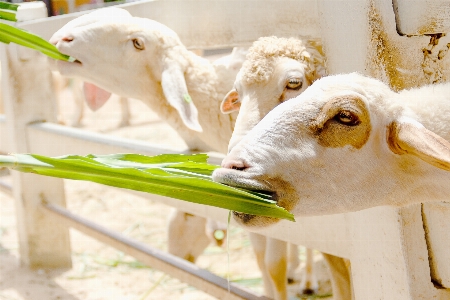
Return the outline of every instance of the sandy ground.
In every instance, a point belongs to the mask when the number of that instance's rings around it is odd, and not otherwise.
[[[214,298],[153,268],[145,266],[134,259],[110,247],[96,241],[76,231],[71,230],[71,240],[73,268],[66,270],[31,270],[20,265],[18,254],[18,243],[15,220],[14,199],[0,192],[0,300],[105,300],[182,299],[209,300]],[[68,208],[73,212],[159,249],[166,250],[166,220],[170,207],[129,194],[121,190],[86,182],[66,181],[65,188]],[[123,137],[143,140],[167,147],[185,149],[186,146],[173,130],[163,123],[159,118],[138,100],[130,100],[132,118],[130,126],[119,128],[120,112],[118,99],[112,99],[97,113],[86,110],[82,128]],[[226,277],[258,293],[262,293],[262,282],[247,235],[241,228],[230,227],[229,241],[229,249],[209,246],[196,264],[220,276]],[[69,91],[65,91],[61,98],[62,119],[70,121],[73,104]],[[325,281],[328,271],[319,263],[319,276],[322,281],[319,297],[329,299],[330,285]],[[290,299],[301,299],[295,295],[299,291],[297,283],[289,286]],[[10,176],[1,176],[0,180],[8,182]],[[299,255],[303,258],[304,250],[301,248]],[[317,253],[317,261],[322,257]],[[300,268],[297,276],[300,278]]]

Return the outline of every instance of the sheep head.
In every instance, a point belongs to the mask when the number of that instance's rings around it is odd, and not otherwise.
[[[230,150],[271,110],[279,104],[295,97],[304,91],[312,82],[325,75],[324,57],[321,52],[320,43],[314,40],[303,40],[292,38],[263,37],[257,40],[248,51],[247,58],[236,78],[234,88],[226,95],[221,104],[221,112],[226,113],[240,110],[229,146]]]
[[[50,41],[55,44],[59,51],[78,59],[75,63],[57,61],[57,69],[62,75],[70,77],[78,77],[108,91],[127,97],[142,99],[151,99],[155,102],[163,95],[168,104],[177,110],[185,125],[194,131],[203,131],[198,121],[198,112],[187,90],[184,74],[188,62],[182,52],[187,51],[180,41],[176,33],[164,25],[149,19],[133,17],[125,10],[117,8],[104,8],[82,16],[68,23],[54,34]],[[101,106],[105,101],[99,103],[90,104],[95,108]],[[164,103],[156,103],[153,105],[164,105]]]
[[[380,81],[355,74],[328,76],[317,81],[299,96],[276,107],[235,146],[223,161],[222,168],[216,170],[213,175],[214,180],[230,185],[273,192],[278,204],[298,216],[321,215],[355,211],[382,205],[402,205],[432,200],[441,201],[448,197],[448,173],[450,166],[450,143],[427,129],[415,119],[415,114],[403,104],[398,95]],[[261,227],[278,221],[270,218],[235,213],[235,219],[243,225]]]

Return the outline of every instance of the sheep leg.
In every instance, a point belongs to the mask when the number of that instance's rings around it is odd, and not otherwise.
[[[287,264],[288,269],[287,273],[288,283],[294,283],[295,281],[295,272],[298,267],[300,264],[299,254],[298,247],[297,245],[290,243],[288,245],[288,266]]]
[[[205,218],[197,216],[174,209],[173,209],[169,216],[168,223],[168,252],[182,258],[194,263],[198,257],[211,242],[205,232],[206,220]]]
[[[120,127],[129,126],[130,124],[131,115],[130,110],[129,102],[128,98],[124,97],[120,97],[119,102],[120,100],[121,111],[122,113],[121,117],[121,121],[119,125]]]
[[[333,295],[333,299],[338,300],[347,300],[352,299],[352,293],[350,271],[350,265],[347,266],[346,261],[342,258],[331,255],[330,254],[322,253],[323,256],[329,268]]]
[[[56,109],[58,112],[57,122],[60,124],[65,124],[64,119],[61,110],[59,101],[61,101],[61,95],[63,91],[68,85],[69,80],[68,79],[63,77],[57,73],[56,72],[52,72],[52,77],[53,89],[56,96],[56,100],[55,105]]]
[[[274,298],[274,294],[272,284],[265,264],[266,242],[266,237],[255,233],[249,232],[249,238],[251,242],[253,250],[255,254],[257,263],[262,275],[264,291],[265,296],[269,298]]]
[[[265,260],[265,264],[273,286],[274,290],[274,300],[288,300],[287,293],[287,242],[282,241],[275,239],[267,238],[266,247]]]
[[[301,283],[301,288],[302,294],[315,294],[318,290],[318,281],[316,277],[316,275],[314,271],[314,265],[313,250],[308,248],[306,248],[306,254],[305,269]]]
[[[82,89],[82,83],[80,80],[76,79],[68,79],[71,81],[69,84],[71,87],[74,103],[73,117],[72,118],[71,123],[73,127],[80,127],[84,112],[84,95]]]

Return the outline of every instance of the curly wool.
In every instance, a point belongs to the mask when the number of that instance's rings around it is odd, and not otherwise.
[[[269,80],[275,65],[276,58],[281,57],[285,57],[306,63],[306,78],[312,83],[317,79],[326,75],[325,58],[322,51],[322,47],[320,42],[312,39],[304,40],[293,38],[280,38],[272,36],[270,37],[263,37],[254,42],[247,55],[241,71],[243,75],[243,79],[247,84],[256,83],[264,83]]]

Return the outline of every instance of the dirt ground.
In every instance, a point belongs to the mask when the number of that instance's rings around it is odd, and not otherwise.
[[[0,300],[137,300],[152,299],[209,300],[214,298],[153,268],[145,266],[134,259],[108,246],[94,240],[72,229],[71,240],[73,268],[66,270],[31,270],[20,265],[18,254],[18,243],[15,220],[14,199],[0,192]],[[73,212],[159,249],[166,250],[166,218],[171,208],[162,204],[150,201],[117,189],[86,182],[66,181],[65,185],[67,206]],[[128,138],[143,140],[171,148],[185,149],[186,145],[171,128],[164,124],[159,118],[138,100],[130,100],[132,117],[130,126],[118,128],[120,117],[119,101],[113,98],[98,113],[86,110],[81,128]],[[229,249],[209,246],[196,263],[201,267],[221,276],[226,277],[258,293],[262,293],[262,280],[247,235],[241,228],[231,227],[229,233]],[[331,299],[329,282],[325,282],[328,273],[322,263],[318,263],[318,277],[322,280],[320,294],[308,299],[323,298]],[[70,120],[74,105],[69,90],[62,94],[60,103],[63,120]],[[298,291],[298,282],[289,286],[290,299],[302,299],[295,295]],[[0,180],[8,182],[10,176],[1,176]],[[304,248],[298,254],[303,258]],[[318,252],[316,259],[320,261],[321,257]],[[299,277],[302,269],[297,269]]]

